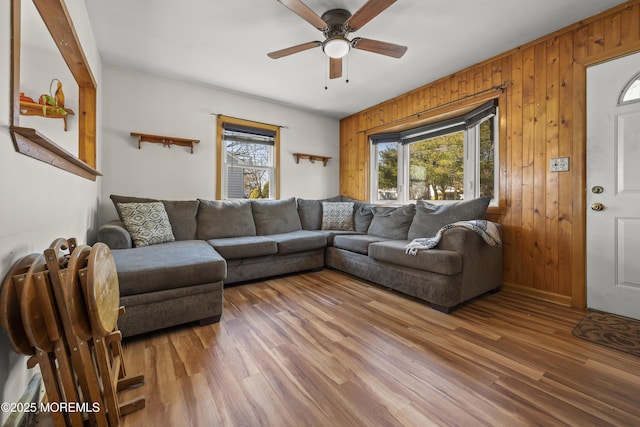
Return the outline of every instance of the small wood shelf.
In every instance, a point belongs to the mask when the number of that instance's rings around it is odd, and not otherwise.
[[[74,111],[68,108],[62,108],[68,114],[63,114],[54,110],[58,107],[46,106],[46,115],[44,114],[44,110],[45,106],[41,104],[25,101],[20,101],[20,114],[28,116],[38,116],[48,118],[62,118],[64,122],[64,131],[67,131],[67,119],[69,115],[75,115]]]
[[[296,164],[297,162],[298,164],[300,159],[307,159],[312,163],[314,163],[317,159],[317,161],[321,161],[323,162],[323,166],[326,167],[328,160],[332,159],[332,157],[317,155],[301,153],[293,153],[294,156],[296,160]]]
[[[193,154],[194,143],[195,144],[200,142],[200,140],[181,138],[165,136],[147,134],[134,132],[131,132],[131,136],[136,136],[138,139],[138,148],[141,149],[141,142],[160,143],[168,147],[172,145],[176,145],[180,146],[189,147],[192,154]]]

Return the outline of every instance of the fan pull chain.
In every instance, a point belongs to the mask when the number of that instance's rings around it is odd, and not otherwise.
[[[346,71],[346,82],[348,85],[349,81],[349,60],[347,55],[344,59]]]
[[[324,89],[327,90],[328,90],[328,79],[327,77],[329,73],[329,66],[330,60],[328,56],[326,58],[326,69],[324,75],[325,81],[325,85]]]

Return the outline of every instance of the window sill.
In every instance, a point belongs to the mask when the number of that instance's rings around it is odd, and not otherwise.
[[[36,159],[74,174],[90,180],[95,181],[97,176],[102,176],[102,174],[40,133],[36,129],[15,126],[11,126],[10,130],[16,151],[20,153]]]

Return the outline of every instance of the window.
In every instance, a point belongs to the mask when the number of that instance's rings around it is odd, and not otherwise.
[[[492,196],[492,204],[497,204],[498,199],[497,162],[498,158],[497,127],[497,101],[493,100],[458,117],[397,133],[371,135],[372,149],[372,192],[371,199],[375,202],[391,201],[404,203],[417,200],[458,200],[487,196]]]
[[[381,142],[376,145],[376,164],[374,169],[377,171],[376,180],[377,188],[375,200],[394,201],[399,199],[398,183],[399,169],[400,165],[398,161],[398,152],[399,142],[395,141],[390,141],[386,142]]]
[[[278,198],[278,173],[279,127],[221,116],[218,117],[218,199],[274,198]]]
[[[619,105],[632,102],[636,102],[640,100],[640,73],[637,73],[625,87],[620,96],[619,101]]]

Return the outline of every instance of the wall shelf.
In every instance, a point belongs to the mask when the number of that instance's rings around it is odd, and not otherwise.
[[[25,101],[20,101],[20,114],[27,116],[37,116],[56,119],[57,118],[62,118],[64,122],[64,131],[67,131],[67,120],[69,115],[75,115],[74,111],[68,108],[62,108],[68,114],[63,114],[54,110],[58,107],[46,106],[46,116],[43,109],[45,106],[41,104]]]
[[[323,162],[323,166],[326,167],[328,160],[332,159],[332,157],[317,155],[301,153],[293,153],[294,156],[297,164],[298,163],[300,159],[308,159],[311,163],[315,163],[316,159],[317,161],[321,161]]]
[[[133,132],[131,132],[131,136],[134,136],[138,138],[138,148],[141,149],[141,142],[158,143],[162,144],[165,146],[170,147],[171,145],[175,145],[182,146],[190,148],[192,155],[193,153],[194,144],[201,142],[198,140],[157,135],[148,134]]]
[[[11,126],[10,130],[16,151],[46,163],[90,180],[95,181],[97,176],[101,176],[102,174],[86,163],[64,149],[34,129],[30,128]]]

